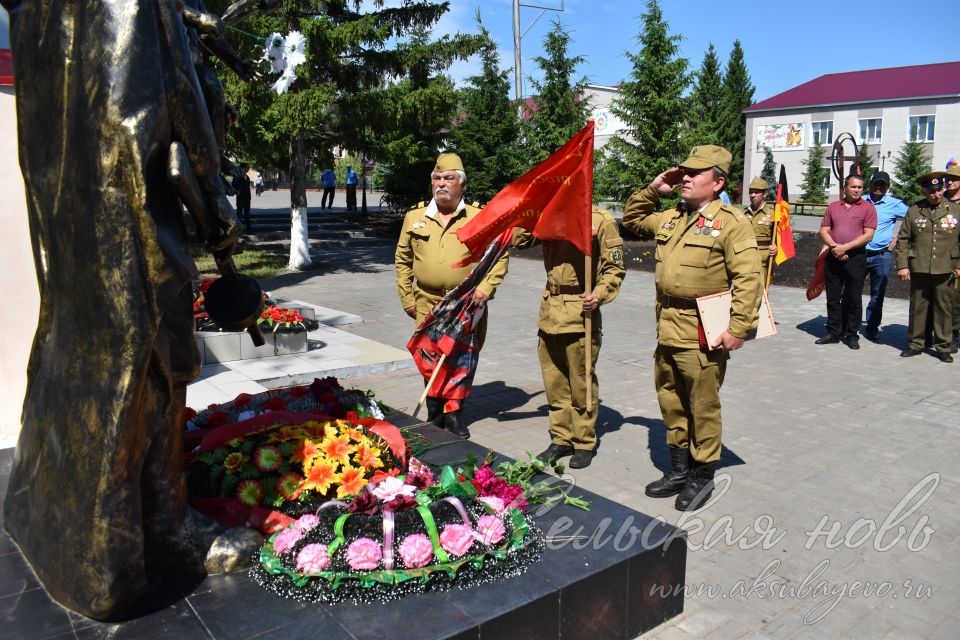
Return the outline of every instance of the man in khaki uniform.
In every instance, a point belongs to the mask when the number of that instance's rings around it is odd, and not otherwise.
[[[637,234],[656,238],[656,305],[658,344],[655,354],[655,383],[671,456],[671,467],[661,479],[646,486],[646,495],[665,498],[679,493],[675,505],[678,510],[697,510],[712,495],[714,470],[721,453],[721,421],[719,393],[730,352],[741,347],[747,334],[757,326],[761,291],[760,264],[755,234],[742,212],[722,203],[718,198],[725,185],[732,155],[722,147],[704,145],[692,148],[689,159],[657,176],[650,185],[634,192],[627,201],[622,224]],[[708,349],[699,321],[696,298],[733,289],[728,329],[719,336],[714,349]],[[684,202],[673,208],[655,214],[660,197],[672,193],[679,185]]]
[[[960,346],[960,278],[954,276],[951,286],[953,290],[952,315],[952,342],[951,353],[957,353]],[[945,182],[945,191],[944,198],[950,202],[960,206],[960,165],[955,165],[946,170],[944,178]]]
[[[544,266],[547,273],[547,279],[540,306],[538,325],[538,353],[549,409],[551,445],[537,457],[545,462],[572,455],[569,467],[584,468],[590,465],[596,443],[595,423],[597,418],[599,390],[596,365],[602,339],[602,321],[599,306],[609,303],[617,297],[625,272],[623,261],[623,245],[616,220],[605,210],[594,206],[592,214],[592,270],[594,279],[588,293],[584,293],[585,259],[572,243],[557,240],[543,242]],[[586,363],[585,316],[592,312],[592,404],[586,405]],[[527,248],[541,243],[529,231],[519,230],[513,240],[514,247]]]
[[[469,250],[457,238],[456,231],[479,213],[479,208],[467,205],[463,199],[466,177],[460,157],[453,153],[442,153],[438,158],[431,175],[433,198],[429,204],[412,209],[406,214],[395,253],[396,283],[398,295],[405,312],[415,320],[415,327],[420,325],[424,318],[439,301],[466,278],[473,269],[472,264],[456,269],[452,265],[469,254]],[[458,435],[469,439],[469,431],[459,418],[463,403],[450,399],[427,397],[428,419]],[[508,255],[506,253],[475,289],[473,303],[483,307],[507,274]],[[479,351],[484,342],[487,320],[485,313],[476,327]]]
[[[749,184],[748,190],[750,205],[743,211],[744,215],[751,224],[756,237],[761,265],[761,276],[764,289],[768,286],[767,278],[769,261],[777,254],[777,247],[774,241],[775,219],[775,211],[773,205],[765,201],[768,193],[769,185],[766,181],[758,177],[754,177]]]
[[[960,276],[960,248],[957,243],[960,232],[960,206],[945,200],[943,194],[945,173],[941,171],[926,174],[917,179],[925,198],[910,207],[899,233],[896,248],[896,269],[901,280],[910,280],[911,298],[911,313],[908,347],[900,354],[903,358],[919,355],[923,350],[925,322],[930,304],[933,304],[933,323],[934,345],[939,359],[944,362],[954,362],[950,354],[951,342],[951,307],[953,299],[950,275]]]

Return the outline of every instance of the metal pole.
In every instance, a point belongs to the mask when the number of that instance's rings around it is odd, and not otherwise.
[[[514,45],[515,67],[514,73],[515,79],[515,98],[517,103],[518,113],[522,115],[522,65],[521,42],[520,19],[520,0],[513,0],[513,33]]]

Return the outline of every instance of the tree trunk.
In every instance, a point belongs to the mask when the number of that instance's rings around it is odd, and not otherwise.
[[[289,269],[300,270],[312,264],[309,249],[308,211],[306,193],[306,162],[303,150],[303,140],[298,136],[294,136],[291,141],[290,148],[290,185],[291,207],[291,229]]]

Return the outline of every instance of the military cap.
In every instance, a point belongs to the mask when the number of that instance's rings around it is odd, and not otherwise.
[[[456,153],[441,153],[437,159],[433,172],[440,173],[450,171],[464,171],[462,160]]]
[[[876,171],[871,178],[870,184],[874,184],[880,182],[890,185],[890,178],[887,172],[881,171]]]
[[[770,188],[768,182],[763,179],[759,177],[754,177],[749,184],[748,190],[761,190],[765,191]]]
[[[935,189],[939,190],[944,188],[944,182],[943,178],[947,173],[943,171],[934,171],[925,174],[917,178],[916,181],[922,188],[929,189]]]
[[[704,169],[716,167],[725,173],[729,173],[732,160],[731,153],[722,147],[714,145],[699,145],[691,149],[689,157],[679,165],[681,168],[698,169]]]
[[[952,178],[960,178],[960,165],[955,164],[947,169],[944,175]]]

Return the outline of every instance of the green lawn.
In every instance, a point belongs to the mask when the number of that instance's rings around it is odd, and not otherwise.
[[[241,273],[256,278],[265,278],[289,272],[287,268],[288,260],[288,255],[275,253],[258,249],[248,248],[242,252],[234,255],[234,262]],[[197,267],[203,277],[208,277],[218,275],[216,265],[209,252],[195,258]],[[315,262],[305,269],[310,271],[326,269],[327,264],[320,262]]]

